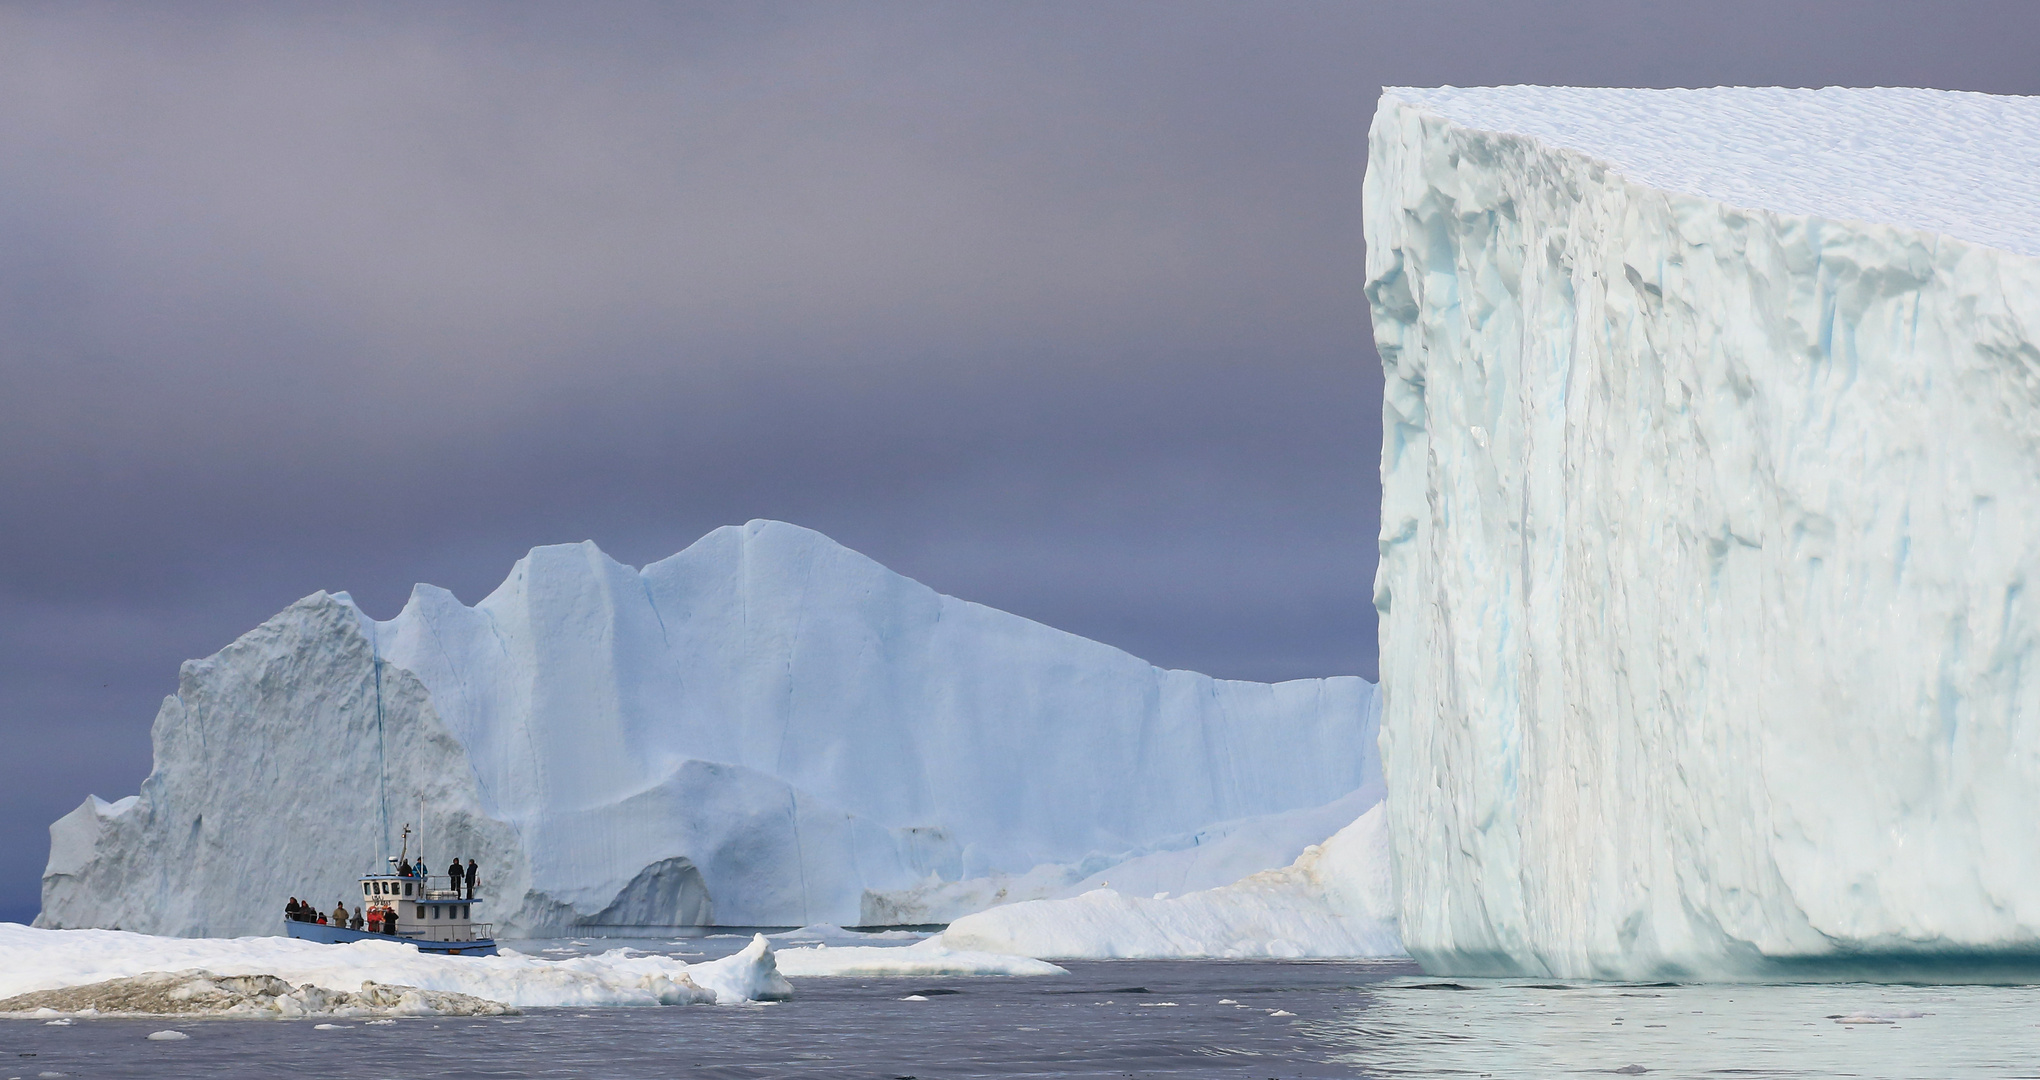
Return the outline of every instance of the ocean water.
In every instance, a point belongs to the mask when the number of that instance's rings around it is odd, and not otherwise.
[[[754,1005],[532,1010],[516,1018],[416,1019],[378,1025],[346,1020],[324,1030],[311,1021],[78,1020],[66,1026],[0,1020],[0,1080],[62,1074],[67,1077],[611,1077],[615,1078],[886,1077],[1331,1077],[1355,1075],[1355,1069],[1332,1060],[1335,1047],[1304,1034],[1302,1024],[1335,1019],[1366,986],[1409,971],[1405,964],[1120,961],[1069,964],[1068,976],[800,980],[793,1002]],[[147,1034],[169,1028],[190,1035],[182,1041],[149,1041]]]
[[[1236,961],[1069,962],[1066,977],[800,979],[794,1002],[737,1006],[533,1010],[512,1019],[410,1019],[388,1023],[292,1021],[82,1020],[60,1027],[36,1021],[0,1021],[0,1079],[116,1077],[780,1077],[1434,1077],[2040,1077],[2040,988],[1848,984],[1719,987],[1452,981],[1424,977],[1407,963]],[[149,1041],[147,1034],[171,1028],[191,1036],[182,1041]],[[694,940],[671,948],[691,952],[715,945]],[[546,944],[577,951],[614,944]]]
[[[1965,1078],[2040,1077],[2040,987],[1869,984],[1701,985],[1568,984],[1405,977],[1365,988],[1336,1017],[1306,1025],[1306,1037],[1336,1049],[1331,1058],[1363,1075],[1390,1077],[1518,1077],[1636,1075],[1671,1079],[1740,1077]]]

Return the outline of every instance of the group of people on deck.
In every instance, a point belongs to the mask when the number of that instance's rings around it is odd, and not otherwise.
[[[343,902],[337,903],[331,915],[317,911],[314,906],[292,897],[286,905],[286,918],[295,921],[312,922],[355,930],[392,935],[396,934],[397,915],[394,908],[379,905],[357,908],[351,915]]]
[[[286,906],[286,918],[293,921],[312,922],[360,931],[391,935],[397,935],[398,913],[395,901],[376,896],[350,913],[344,902],[338,902],[329,915],[292,896]],[[478,863],[471,858],[464,864],[457,858],[448,866],[447,875],[452,890],[458,896],[464,885],[466,899],[472,902],[478,878]],[[405,858],[397,867],[398,878],[418,878],[418,894],[423,896],[425,869],[422,864],[415,867]]]

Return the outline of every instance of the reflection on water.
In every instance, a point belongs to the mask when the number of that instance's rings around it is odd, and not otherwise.
[[[1310,1034],[1337,1048],[1336,1060],[1381,1076],[1539,1077],[1566,1074],[1671,1077],[1854,1077],[1877,1078],[2040,1076],[2040,988],[1993,986],[1905,986],[1865,984],[1737,985],[1730,986],[1571,984],[1405,978],[1370,988],[1336,1017],[1310,1025]]]

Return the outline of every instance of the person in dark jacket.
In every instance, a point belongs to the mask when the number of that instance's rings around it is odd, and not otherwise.
[[[362,931],[365,923],[364,916],[361,908],[357,907],[354,911],[351,919],[349,928],[355,931]]]
[[[464,869],[457,856],[449,866],[447,872],[451,889],[457,891],[461,889],[464,876]]]
[[[286,906],[286,918],[290,921],[298,921],[301,916],[301,907],[300,902],[297,898],[293,896],[289,900]]]
[[[466,899],[472,902],[478,878],[478,867],[476,861],[472,858],[466,863],[465,876]]]
[[[399,864],[397,872],[399,877],[407,878],[412,876],[413,869],[407,858]]]

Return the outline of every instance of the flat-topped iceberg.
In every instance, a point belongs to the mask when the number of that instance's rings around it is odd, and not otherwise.
[[[1157,668],[1111,647],[935,592],[811,531],[771,521],[717,530],[679,554],[636,571],[587,544],[535,548],[493,594],[469,608],[444,590],[420,585],[396,619],[372,622],[343,594],[312,594],[209,659],[187,663],[155,722],[155,768],[137,797],[87,803],[54,825],[39,925],[218,935],[278,932],[283,901],[294,894],[323,908],[356,894],[355,877],[395,850],[401,824],[420,825],[430,869],[455,856],[476,859],[499,935],[630,931],[634,926],[936,923],[991,904],[1085,887],[1085,879],[1142,856],[1147,873],[1205,885],[1283,863],[1379,799],[1375,687],[1353,676],[1262,685]]]
[[[1405,946],[1431,971],[1577,977],[1746,976],[1970,970],[2040,956],[2040,677],[2040,469],[2040,100],[1918,90],[1594,90],[1518,87],[1386,91],[1373,125],[1364,195],[1370,305],[1386,378],[1379,580],[1384,758]]]

